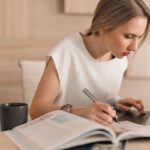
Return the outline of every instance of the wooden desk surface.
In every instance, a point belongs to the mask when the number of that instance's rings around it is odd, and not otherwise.
[[[127,142],[125,150],[143,150],[141,149],[146,150],[150,150],[150,139],[137,139],[135,140],[131,140]]]
[[[2,132],[0,132],[0,149],[5,150],[19,150],[19,148],[17,148],[17,146],[6,136],[8,135],[6,135]]]
[[[143,149],[146,150],[150,150],[150,139],[146,140],[136,139],[137,140],[132,140],[127,142],[125,150],[139,150]],[[6,135],[2,132],[0,132],[0,149],[7,150],[19,150],[19,148],[17,148],[17,146],[6,136],[8,135]]]

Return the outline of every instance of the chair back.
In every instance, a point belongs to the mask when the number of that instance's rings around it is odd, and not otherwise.
[[[23,98],[24,102],[28,103],[30,107],[30,105],[32,100],[37,87],[44,71],[45,66],[46,62],[45,61],[37,60],[21,60],[19,63],[19,65],[21,69],[22,88],[23,90]]]

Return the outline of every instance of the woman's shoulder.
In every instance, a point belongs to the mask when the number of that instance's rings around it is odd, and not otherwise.
[[[80,41],[80,37],[79,32],[74,32],[76,33],[73,33],[65,37],[56,44],[57,48],[59,46],[67,46],[67,47],[71,45],[75,45]]]
[[[56,51],[54,52],[59,51],[59,52],[62,51],[72,51],[78,47],[80,47],[81,44],[82,46],[82,40],[81,36],[79,32],[75,32],[65,37],[58,42],[50,51],[50,53]]]
[[[75,32],[67,36],[62,39],[51,49],[50,50],[48,54],[48,55],[57,54],[59,53],[59,55],[61,54],[70,53],[76,49],[80,44],[82,42],[80,38],[81,38],[80,35],[80,33],[79,32]]]

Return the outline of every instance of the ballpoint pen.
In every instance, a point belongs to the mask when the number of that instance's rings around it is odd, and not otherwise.
[[[94,104],[97,99],[87,88],[85,88],[81,91],[85,92],[83,93],[88,96],[93,102]],[[113,117],[112,119],[116,122],[118,122],[118,121],[117,117]],[[114,109],[113,106],[112,108]]]

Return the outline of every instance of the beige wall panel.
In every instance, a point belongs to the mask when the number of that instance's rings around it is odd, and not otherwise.
[[[144,0],[144,1],[150,8],[150,1],[148,0]]]
[[[80,31],[89,27],[90,26],[91,18],[93,16],[85,15],[68,15],[64,14],[63,9],[63,4],[61,0],[44,0],[44,2],[43,2],[39,0],[35,3],[34,8],[34,21],[35,27],[34,25],[33,33],[35,37],[52,37],[60,39],[61,38],[71,33],[76,31]]]
[[[127,72],[127,76],[129,77],[144,78],[150,78],[150,36],[148,36],[147,40],[145,42],[142,46],[137,52],[137,53],[130,57],[129,62],[129,66]]]
[[[150,81],[149,79],[145,79],[129,78],[125,78],[122,85],[119,95],[123,98],[132,97],[134,98],[143,100],[144,105],[145,109],[144,107],[145,110],[150,110],[150,98],[149,100],[150,94],[149,90],[150,88]]]
[[[28,0],[5,0],[5,30],[6,38],[25,38],[29,37],[30,33],[30,20],[32,16],[31,9],[30,9],[32,5],[31,4],[32,1]]]
[[[84,14],[92,14],[95,9],[96,6],[99,0],[65,0],[65,5],[64,3],[65,8],[65,12],[68,13]]]
[[[23,47],[19,46],[19,47],[8,48],[4,48],[0,50],[0,98],[0,103],[4,103],[5,102],[19,100],[19,101],[23,100],[22,93],[21,78],[21,74],[20,69],[18,65],[19,61],[23,59],[31,59],[36,60],[34,59],[40,60],[44,60],[49,50],[50,47],[51,46],[46,44],[46,46],[41,45],[28,47],[28,46]]]
[[[0,38],[4,37],[5,33],[5,0],[0,0]]]

